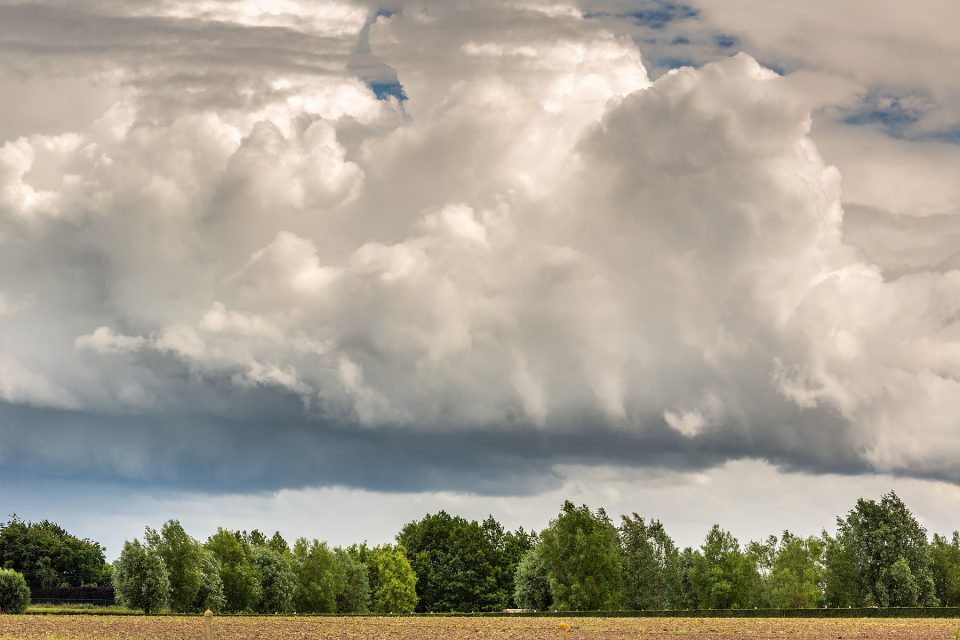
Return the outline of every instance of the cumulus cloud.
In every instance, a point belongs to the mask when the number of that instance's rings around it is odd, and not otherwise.
[[[147,481],[253,488],[333,484],[410,489],[446,487],[508,493],[557,484],[559,462],[699,468],[746,456],[801,470],[876,471],[959,480],[953,460],[960,451],[954,432],[960,370],[960,271],[919,268],[894,279],[843,236],[842,170],[825,162],[813,140],[809,78],[779,75],[745,54],[649,78],[635,40],[563,3],[409,2],[391,13],[350,4],[239,2],[97,3],[85,9],[53,2],[4,7],[10,26],[43,36],[44,48],[3,53],[22,68],[40,67],[61,56],[51,36],[74,38],[75,68],[114,99],[87,122],[9,133],[0,148],[0,292],[0,393],[20,458],[43,466],[63,463],[57,454],[41,450],[42,434],[84,432],[69,467]],[[395,72],[409,100],[381,99],[350,69],[373,58]],[[130,58],[122,64],[93,44],[93,33]],[[170,42],[198,52],[188,60],[171,53]],[[14,315],[5,299],[32,301]],[[180,439],[211,445],[200,452]]]
[[[957,6],[947,3],[932,3],[911,10],[894,1],[833,3],[817,1],[783,9],[757,0],[735,0],[721,4],[692,0],[699,29],[732,35],[737,48],[749,51],[771,65],[807,75],[808,94],[821,100],[813,136],[828,161],[842,167],[844,178],[844,202],[902,216],[955,215],[959,212],[955,180],[950,178],[958,169],[957,145],[960,126],[960,69],[957,65],[959,48],[951,26],[960,16]]]

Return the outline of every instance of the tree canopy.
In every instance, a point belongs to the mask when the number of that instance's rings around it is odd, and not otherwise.
[[[0,523],[0,567],[15,570],[23,575],[31,591],[36,592],[64,587],[75,587],[106,584],[110,579],[110,566],[105,562],[104,548],[96,542],[74,536],[55,523],[47,520],[35,523],[24,521],[13,515],[7,523]]]
[[[397,536],[417,577],[418,612],[465,611],[495,611],[507,607],[512,600],[514,575],[521,556],[531,545],[531,537],[521,529],[516,532],[507,532],[492,516],[483,522],[471,521],[441,511],[405,525]]]
[[[933,579],[926,532],[906,506],[893,491],[881,497],[880,501],[859,499],[845,519],[838,518],[838,537],[850,548],[851,557],[860,578],[860,596],[862,601],[880,606],[915,606],[919,604],[934,606],[939,604]]]
[[[114,584],[119,602],[127,607],[141,609],[147,614],[159,611],[168,605],[171,591],[169,576],[164,562],[156,549],[143,544],[138,540],[126,541],[119,558],[114,564],[113,576]]]
[[[602,508],[593,513],[586,505],[579,507],[566,500],[560,513],[541,534],[538,549],[547,566],[554,610],[616,610],[622,606],[622,562],[617,529]]]

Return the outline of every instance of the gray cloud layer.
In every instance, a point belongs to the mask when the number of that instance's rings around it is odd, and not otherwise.
[[[55,474],[228,492],[330,484],[394,490],[445,489],[497,494],[534,493],[560,484],[554,464],[606,464],[694,469],[756,457],[796,471],[877,472],[957,480],[960,276],[945,246],[940,263],[908,258],[925,245],[899,221],[844,228],[841,172],[824,161],[810,134],[813,110],[824,106],[804,74],[780,76],[742,54],[648,79],[632,23],[618,30],[614,7],[585,18],[583,8],[542,2],[408,2],[395,13],[342,3],[237,0],[230,2],[17,3],[0,6],[0,89],[16,97],[0,110],[0,466],[3,474]],[[409,100],[379,99],[358,74],[381,81],[395,72]],[[883,234],[884,224],[911,234],[896,270],[899,231]],[[860,217],[881,197],[861,186]],[[946,210],[920,227],[954,228]]]

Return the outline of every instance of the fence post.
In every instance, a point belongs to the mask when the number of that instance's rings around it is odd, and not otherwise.
[[[205,640],[213,640],[212,626],[212,622],[213,612],[209,609],[203,614],[204,620],[204,630]]]

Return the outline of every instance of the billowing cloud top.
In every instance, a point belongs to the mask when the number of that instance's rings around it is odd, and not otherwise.
[[[784,467],[815,471],[880,471],[957,481],[960,350],[960,273],[947,266],[890,277],[844,242],[840,170],[825,163],[809,136],[812,104],[796,77],[778,75],[745,54],[671,71],[650,82],[637,42],[575,5],[544,2],[411,2],[389,8],[300,0],[5,3],[0,15],[6,45],[0,52],[0,122],[0,459],[3,469],[222,488],[341,484],[393,489],[450,488],[484,492],[530,492],[552,481],[551,463],[700,467],[740,458],[762,458]]]

